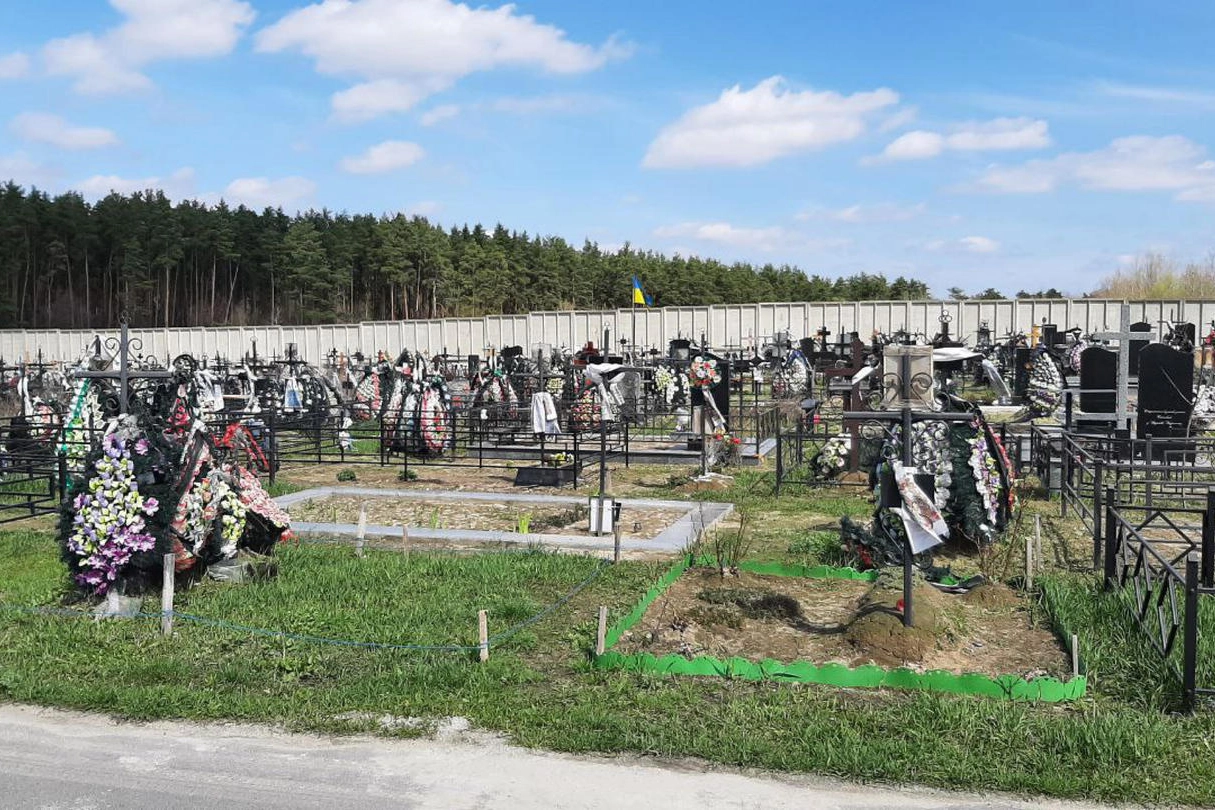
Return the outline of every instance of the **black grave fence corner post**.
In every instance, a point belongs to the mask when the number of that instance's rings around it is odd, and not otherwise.
[[[1186,555],[1185,572],[1185,591],[1182,658],[1183,702],[1184,709],[1188,712],[1192,712],[1196,706],[1197,692],[1196,678],[1197,660],[1198,629],[1199,566],[1199,556],[1195,551]]]
[[[1210,588],[1215,585],[1215,488],[1210,488],[1206,493],[1205,506],[1202,521],[1202,526],[1200,550],[1201,562],[1201,583],[1204,588]]]
[[[1116,586],[1117,570],[1117,562],[1120,546],[1120,536],[1121,528],[1114,505],[1115,498],[1113,487],[1107,487],[1105,501],[1104,552],[1104,569],[1103,586],[1104,590],[1111,590]],[[1099,547],[1094,549],[1093,569],[1097,569],[1101,562],[1100,556],[1101,552]]]

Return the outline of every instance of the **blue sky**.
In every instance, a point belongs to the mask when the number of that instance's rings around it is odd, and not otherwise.
[[[1215,247],[1215,67],[1209,54],[1215,6],[1208,2],[765,2],[520,2],[512,6],[464,6],[442,0],[58,0],[0,5],[0,176],[54,191],[77,189],[92,197],[155,185],[179,197],[361,212],[416,212],[447,224],[479,221],[565,237],[751,262],[789,262],[831,276],[862,271],[916,276],[942,293],[947,287],[1087,291],[1104,275],[1150,250],[1181,260],[1204,260]]]

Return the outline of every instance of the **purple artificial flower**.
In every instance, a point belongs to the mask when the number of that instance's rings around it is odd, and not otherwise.
[[[143,456],[149,452],[150,444],[146,438],[140,438],[135,444],[135,451],[138,455]]]

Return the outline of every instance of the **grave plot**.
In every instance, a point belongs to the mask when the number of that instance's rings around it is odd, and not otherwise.
[[[290,509],[293,518],[306,522],[357,523],[361,511],[365,511],[367,523],[437,529],[456,528],[490,532],[515,532],[557,535],[572,535],[587,531],[589,511],[586,503],[539,503],[527,501],[490,501],[456,502],[448,500],[402,500],[386,498],[370,498],[353,495],[337,495],[306,501]],[[652,540],[687,512],[686,508],[675,509],[635,507],[630,509],[623,523],[622,537],[633,540]]]
[[[485,544],[538,545],[558,549],[612,551],[615,541],[613,535],[597,536],[590,533],[587,497],[491,492],[400,490],[347,487],[322,487],[282,496],[276,502],[291,515],[295,533],[336,539],[357,536],[360,511],[365,513],[364,537],[398,543],[404,526],[410,542],[458,546]],[[731,504],[627,499],[621,501],[621,548],[623,552],[678,553],[687,548],[704,530],[712,527],[734,510]]]
[[[1002,585],[983,585],[964,594],[945,593],[923,582],[916,587],[917,617],[914,627],[904,628],[901,619],[901,587],[872,573],[822,566],[815,568],[744,562],[736,576],[688,558],[678,563],[607,635],[608,651],[596,658],[596,666],[671,674],[720,675],[757,680],[796,681],[843,686],[879,686],[977,694],[1044,701],[1072,700],[1085,694],[1086,678],[1073,674],[1073,659],[1048,625],[1022,596]]]

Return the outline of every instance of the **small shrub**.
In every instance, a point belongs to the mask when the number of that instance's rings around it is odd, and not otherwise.
[[[403,482],[416,481],[418,478],[418,474],[412,469],[404,468],[398,472],[397,479]]]
[[[338,482],[352,482],[357,480],[357,473],[352,469],[343,469],[337,473],[336,478]]]

